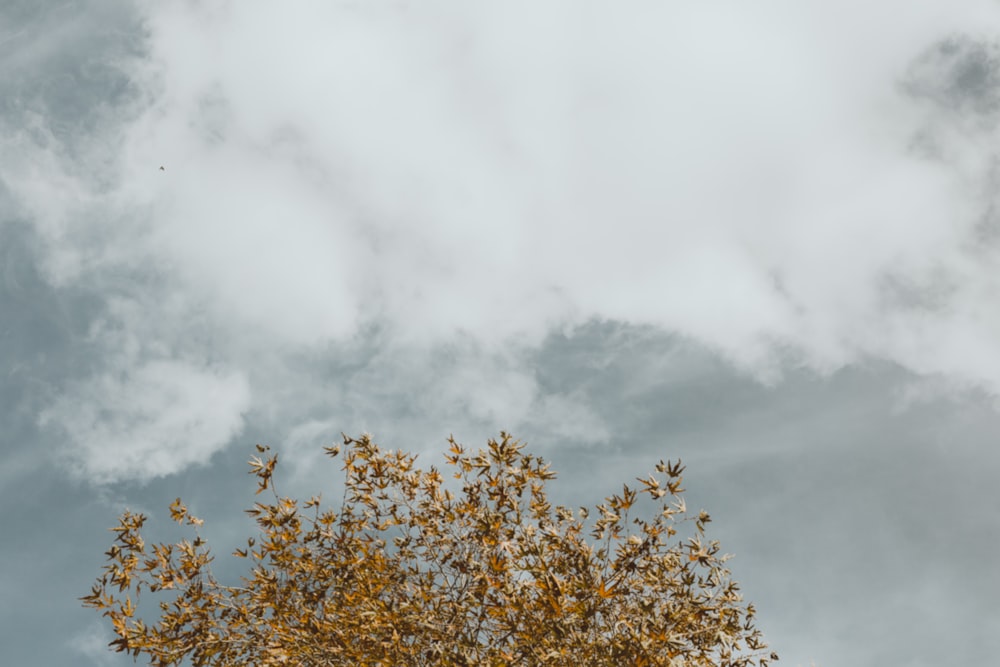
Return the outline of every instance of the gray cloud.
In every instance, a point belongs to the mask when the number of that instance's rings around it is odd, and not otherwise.
[[[997,502],[990,488],[1000,465],[991,443],[998,419],[993,398],[968,388],[950,387],[935,395],[926,382],[898,367],[875,362],[822,377],[806,369],[788,373],[781,384],[766,388],[738,374],[707,349],[655,331],[597,324],[546,343],[539,355],[540,386],[571,384],[614,426],[614,435],[599,447],[548,444],[562,498],[583,505],[596,495],[614,493],[622,480],[640,476],[660,458],[680,458],[687,464],[686,493],[690,507],[707,509],[715,519],[711,531],[735,557],[731,565],[760,612],[788,664],[881,664],[885,661],[935,665],[954,660],[956,650],[986,661],[996,648],[996,615],[983,607],[1000,587],[1000,577],[981,565],[1000,530]]]
[[[967,35],[957,35],[945,39],[932,46],[912,65],[903,85],[906,92],[914,96],[926,99],[946,109],[960,113],[978,116],[987,124],[995,125],[1000,106],[1000,49],[995,41],[988,41],[974,38]]]

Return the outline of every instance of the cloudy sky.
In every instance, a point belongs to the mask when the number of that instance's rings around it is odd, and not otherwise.
[[[782,664],[836,666],[990,664],[999,652],[1000,450],[1000,4],[996,0],[683,2],[236,1],[6,0],[0,6],[0,494],[4,508],[0,546],[0,646],[9,665],[119,666],[132,661],[105,651],[109,630],[77,601],[99,572],[117,514],[126,507],[152,515],[150,539],[167,534],[166,504],[181,494],[220,544],[234,543],[254,528],[242,512],[255,490],[243,463],[258,441],[282,453],[283,492],[307,495],[337,483],[337,466],[319,464],[322,445],[369,430],[383,446],[416,450],[427,464],[438,463],[448,435],[475,447],[505,428],[554,463],[557,498],[591,505],[662,458],[684,459],[688,502],[713,513],[711,526]]]

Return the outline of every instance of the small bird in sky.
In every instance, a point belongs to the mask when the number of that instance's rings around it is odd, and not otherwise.
[[[165,171],[165,167],[161,165],[159,168],[160,171]]]

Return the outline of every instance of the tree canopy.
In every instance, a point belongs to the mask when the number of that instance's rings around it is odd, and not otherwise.
[[[239,586],[222,584],[211,571],[212,554],[197,530],[201,523],[178,498],[169,508],[172,519],[193,528],[193,540],[147,545],[141,534],[146,516],[126,511],[119,520],[103,572],[83,602],[108,617],[117,636],[111,647],[147,659],[151,665],[272,666],[549,665],[762,667],[778,657],[768,651],[754,622],[754,606],[742,603],[738,584],[732,581],[718,543],[705,538],[706,513],[689,514],[681,495],[682,464],[660,461],[653,472],[590,510],[550,505],[544,486],[556,473],[506,432],[473,454],[450,437],[446,463],[454,472],[448,480],[434,467],[421,471],[413,454],[381,449],[367,434],[324,449],[343,461],[344,493],[337,509],[325,508],[318,495],[303,502],[278,495],[272,484],[278,457],[261,444],[249,462],[260,493],[270,490],[270,502],[256,502],[247,512],[255,519],[259,533],[233,554],[250,565]],[[139,611],[141,595],[157,597],[160,615],[152,622],[143,621]]]

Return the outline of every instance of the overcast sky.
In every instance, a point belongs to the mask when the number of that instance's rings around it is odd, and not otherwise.
[[[426,465],[439,464],[448,434],[474,448],[506,429],[554,463],[557,497],[590,506],[663,458],[684,459],[688,502],[712,513],[711,535],[736,556],[730,564],[782,664],[863,667],[992,664],[1000,652],[1000,500],[997,493],[1000,372],[1000,4],[996,0],[683,2],[240,1],[10,0],[0,3],[0,494],[4,508],[0,546],[0,645],[5,665],[119,666],[132,660],[106,652],[109,630],[77,601],[100,571],[116,515],[126,506],[152,515],[150,540],[167,528],[166,504],[181,494],[220,544],[237,541],[254,528],[242,512],[255,490],[243,463],[259,441],[282,453],[283,492],[306,496],[336,483],[337,465],[321,463],[321,446],[369,430],[383,446],[419,451]]]

